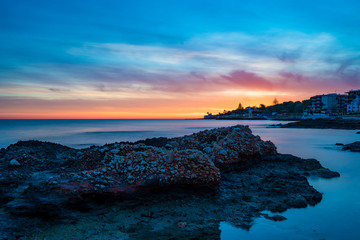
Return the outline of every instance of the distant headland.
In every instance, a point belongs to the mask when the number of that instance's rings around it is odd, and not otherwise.
[[[253,106],[243,107],[240,102],[236,110],[225,110],[216,114],[208,112],[204,117],[204,119],[216,119],[225,120],[229,119],[264,120],[268,119],[271,120],[295,120],[306,119],[329,118],[327,119],[336,118],[360,118],[360,89],[356,90],[351,90],[343,94],[339,94],[333,93],[313,96],[309,99],[295,102],[291,101],[281,103],[275,98],[272,106],[266,106],[261,103],[259,107]]]

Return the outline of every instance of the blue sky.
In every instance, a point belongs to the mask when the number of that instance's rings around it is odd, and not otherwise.
[[[217,110],[236,106],[239,100],[248,105],[255,105],[261,102],[269,104],[275,96],[281,100],[301,100],[315,94],[331,92],[342,92],[354,88],[360,88],[360,1],[159,1],[15,1],[0,1],[0,117],[65,117],[69,116],[86,117],[105,112],[107,117],[139,117],[145,110],[138,106],[145,106],[152,111],[164,111],[164,116],[181,103],[181,110],[173,111],[169,117],[198,116],[208,109]],[[80,111],[88,104],[97,106],[87,112]],[[64,109],[69,109],[66,102],[72,102],[70,110],[64,116]],[[23,105],[32,110],[24,111]]]

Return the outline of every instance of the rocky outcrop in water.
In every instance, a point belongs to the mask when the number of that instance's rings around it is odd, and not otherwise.
[[[353,130],[360,129],[360,120],[352,119],[306,119],[302,120],[285,124],[280,124],[270,125],[270,127],[287,128],[301,128],[322,129],[346,129]]]
[[[357,141],[349,144],[345,144],[342,148],[344,150],[348,150],[352,152],[360,152],[360,141]]]
[[[1,165],[6,170],[2,175],[2,201],[8,201],[7,206],[10,210],[19,213],[30,211],[40,211],[48,212],[48,208],[53,211],[64,203],[79,200],[88,195],[102,195],[106,194],[115,195],[131,193],[149,188],[172,186],[195,186],[217,187],[220,182],[220,169],[229,164],[233,165],[261,158],[261,157],[276,154],[276,147],[270,142],[264,142],[257,136],[252,135],[251,130],[244,126],[237,126],[204,131],[191,135],[164,141],[162,147],[150,146],[143,143],[116,143],[103,146],[80,150],[71,149],[57,144],[34,141],[22,142],[9,146],[3,154]]]
[[[289,155],[278,154],[273,143],[261,140],[258,136],[254,136],[249,128],[244,125],[203,131],[187,136],[172,139],[162,138],[149,139],[133,143],[118,143],[78,150],[57,144],[35,141],[20,142],[0,151],[0,166],[2,170],[0,177],[0,202],[5,208],[6,214],[29,217],[34,216],[51,217],[55,216],[59,217],[73,214],[73,209],[96,209],[96,202],[112,199],[122,202],[126,206],[143,205],[144,201],[154,203],[149,209],[163,202],[180,201],[199,207],[195,212],[203,211],[206,216],[217,221],[228,221],[238,226],[251,224],[253,218],[260,216],[260,211],[265,210],[281,212],[291,207],[304,207],[318,203],[322,198],[321,194],[309,185],[305,176],[335,177],[340,175],[324,168],[314,159],[302,159]],[[188,222],[200,220],[193,214],[189,213]],[[178,193],[185,191],[196,191],[189,194],[184,194],[177,200]],[[171,210],[176,214],[182,212],[181,208],[176,207]],[[153,218],[149,218],[147,224],[151,227],[154,223]]]

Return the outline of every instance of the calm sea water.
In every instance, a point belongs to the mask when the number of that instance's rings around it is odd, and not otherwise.
[[[234,227],[225,222],[220,224],[221,234],[221,239],[231,240],[236,239],[321,239],[349,239],[360,240],[360,153],[343,152],[335,143],[349,143],[360,140],[360,135],[351,130],[303,129],[289,129],[265,128],[270,124],[277,123],[270,121],[227,121],[205,120],[0,120],[0,147],[5,147],[19,140],[27,140],[34,139],[55,142],[77,148],[86,147],[92,145],[100,145],[117,141],[134,141],[151,137],[175,137],[211,128],[241,124],[249,125],[256,135],[260,135],[262,139],[274,141],[280,153],[288,153],[306,158],[316,158],[326,167],[339,172],[342,177],[328,180],[315,178],[309,180],[310,184],[323,193],[323,200],[316,206],[303,209],[291,209],[282,214],[288,219],[282,222],[275,222],[262,218],[256,219],[255,224],[249,231]]]
[[[293,239],[298,240],[317,239],[336,240],[340,239],[355,240],[360,240],[360,153],[354,153],[340,150],[334,143],[350,143],[356,141],[360,141],[360,135],[353,130],[311,129],[274,129],[255,127],[252,131],[264,139],[273,141],[281,153],[288,153],[305,158],[314,158],[319,160],[323,166],[339,172],[342,177],[333,179],[321,179],[317,178],[309,179],[310,184],[323,194],[323,198],[321,202],[314,207],[308,207],[304,209],[291,209],[282,214],[288,220],[281,222],[275,222],[262,218],[256,219],[254,226],[248,231],[234,227],[226,223],[221,223],[221,239]]]
[[[226,121],[182,120],[140,120],[135,120],[0,120],[0,147],[6,147],[10,144],[15,143],[20,140],[38,140],[54,142],[76,148],[82,148],[94,145],[104,145],[102,144],[124,141],[135,141],[147,138],[156,137],[174,137],[186,135],[202,130],[225,126],[231,126],[239,123],[239,121]],[[254,121],[254,127],[265,127],[270,122],[264,122]],[[243,124],[253,124],[252,120]]]

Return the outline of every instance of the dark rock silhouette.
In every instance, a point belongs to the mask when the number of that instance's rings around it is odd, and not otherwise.
[[[349,144],[345,144],[342,149],[344,150],[348,150],[352,152],[360,152],[360,141],[357,141]]]
[[[270,127],[289,128],[302,128],[323,129],[346,129],[353,130],[360,129],[360,120],[352,119],[306,119],[302,120],[285,124],[280,124],[270,125]]]

